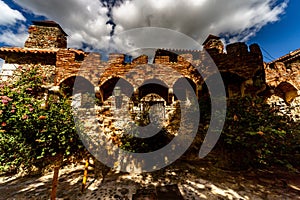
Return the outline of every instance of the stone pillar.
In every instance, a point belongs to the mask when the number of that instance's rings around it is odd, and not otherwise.
[[[168,101],[166,103],[169,105],[173,103],[174,101],[174,97],[173,90],[174,89],[170,88],[168,90]]]
[[[139,90],[135,88],[133,94],[133,103],[136,104],[138,99],[139,99]]]

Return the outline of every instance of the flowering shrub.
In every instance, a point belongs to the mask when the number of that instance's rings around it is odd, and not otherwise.
[[[40,66],[36,66],[29,69],[19,67],[16,71],[13,80],[6,82],[0,83],[0,171],[17,171],[21,167],[24,169],[30,169],[34,165],[38,167],[44,167],[49,159],[59,155],[67,158],[80,152],[83,148],[75,129],[72,115],[71,108],[66,98],[58,94],[49,94],[49,99],[45,102],[44,95],[47,90],[43,88],[44,80],[39,71]]]

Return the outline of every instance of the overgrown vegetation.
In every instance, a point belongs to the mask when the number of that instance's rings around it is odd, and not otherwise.
[[[69,100],[63,95],[50,93],[46,102],[43,95],[47,90],[43,87],[45,79],[39,71],[40,65],[29,69],[21,67],[16,71],[14,81],[1,83],[0,90],[0,171],[16,172],[20,169],[30,170],[34,166],[42,168],[57,158],[68,159],[82,153],[84,148],[76,132]],[[249,167],[258,167],[280,165],[292,169],[299,166],[300,150],[300,123],[291,121],[287,116],[279,116],[277,110],[271,107],[259,98],[254,99],[246,97],[245,98],[229,99],[226,122],[220,139],[216,147],[218,152],[219,166],[231,169],[239,169]],[[137,129],[132,128],[132,134],[119,138],[121,144],[120,148],[128,151],[137,153],[154,151],[169,143],[172,139],[165,129],[149,139],[134,138]],[[206,133],[210,118],[209,101],[200,102],[201,122],[199,132]]]
[[[228,100],[227,116],[220,140],[219,141],[216,148],[219,153],[219,166],[231,169],[241,169],[251,167],[257,168],[277,165],[293,169],[299,165],[299,161],[296,159],[300,157],[300,123],[292,121],[288,116],[280,116],[275,108],[271,107],[263,101],[263,99],[257,98],[255,99],[246,97],[244,98],[240,98]],[[205,119],[209,119],[209,115],[207,115]]]
[[[47,90],[43,88],[45,77],[38,71],[42,68],[39,65],[32,68],[26,68],[20,67],[15,71],[14,81],[2,82],[0,86],[0,170],[5,171],[16,172],[20,169],[27,170],[31,170],[33,166],[40,168],[44,167],[58,158],[66,160],[71,157],[78,155],[82,152],[83,147],[76,132],[70,105],[67,98],[59,94],[49,94],[46,102],[43,95]]]

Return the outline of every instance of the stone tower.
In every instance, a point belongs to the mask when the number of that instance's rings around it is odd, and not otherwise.
[[[61,48],[67,48],[67,35],[60,26],[60,25],[53,21],[33,21],[33,25],[30,26],[28,32],[29,32],[29,36],[25,43],[25,47],[28,48],[48,49]]]

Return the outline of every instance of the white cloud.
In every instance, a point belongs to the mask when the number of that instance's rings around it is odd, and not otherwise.
[[[263,1],[259,0],[126,0],[122,2],[119,0],[117,5],[111,9],[114,22],[117,26],[115,28],[115,33],[120,33],[125,30],[129,30],[133,28],[146,27],[151,26],[171,29],[186,34],[201,43],[210,34],[231,36],[230,42],[239,41],[246,41],[253,36],[265,25],[279,20],[280,16],[284,13],[288,0],[280,0],[284,3],[276,3],[276,0],[267,0]],[[109,9],[103,6],[100,0],[42,0],[12,0],[27,11],[37,15],[41,15],[60,24],[67,34],[69,35],[68,42],[69,47],[83,48],[82,42],[98,49],[108,49],[111,41],[110,33],[112,30],[112,25],[106,23],[110,20],[107,16]],[[15,34],[8,30],[0,34],[0,42],[19,46],[25,42],[26,31]],[[16,10],[14,20],[25,20],[23,16]],[[3,15],[1,11],[5,6],[0,6],[0,16]],[[16,24],[16,21],[12,21],[11,24]],[[122,40],[117,42],[122,45]]]
[[[202,42],[209,34],[213,34],[217,35],[222,34],[233,36],[232,41],[246,41],[264,26],[269,23],[279,20],[280,15],[283,14],[287,4],[287,0],[285,2],[275,5],[276,1],[272,0],[267,0],[263,1],[259,0],[177,0],[164,0],[160,1],[154,0],[126,0],[124,3],[117,7],[113,8],[113,16],[114,20],[117,25],[116,30],[117,33],[126,30],[139,27],[151,26],[168,28],[174,30],[184,33],[200,42]]]
[[[0,1],[0,25],[14,25],[18,20],[22,21],[26,21],[25,17],[18,11],[16,10],[11,9],[6,3],[1,0]]]
[[[1,32],[0,35],[0,42],[2,42],[10,46],[20,46],[20,47],[24,46],[24,42],[25,42],[28,36],[28,34],[25,26],[24,25],[20,25],[16,33],[8,29]]]
[[[49,1],[33,0],[14,0],[14,2],[21,6],[28,11],[33,13],[36,15],[41,15],[46,17],[50,20],[53,20],[60,24],[65,31],[69,35],[68,42],[68,46],[73,47],[82,48],[82,42],[86,43],[96,48],[102,48],[108,46],[109,41],[110,37],[110,33],[112,29],[111,25],[105,23],[110,19],[107,16],[108,9],[102,6],[101,2],[98,0],[53,0]]]

